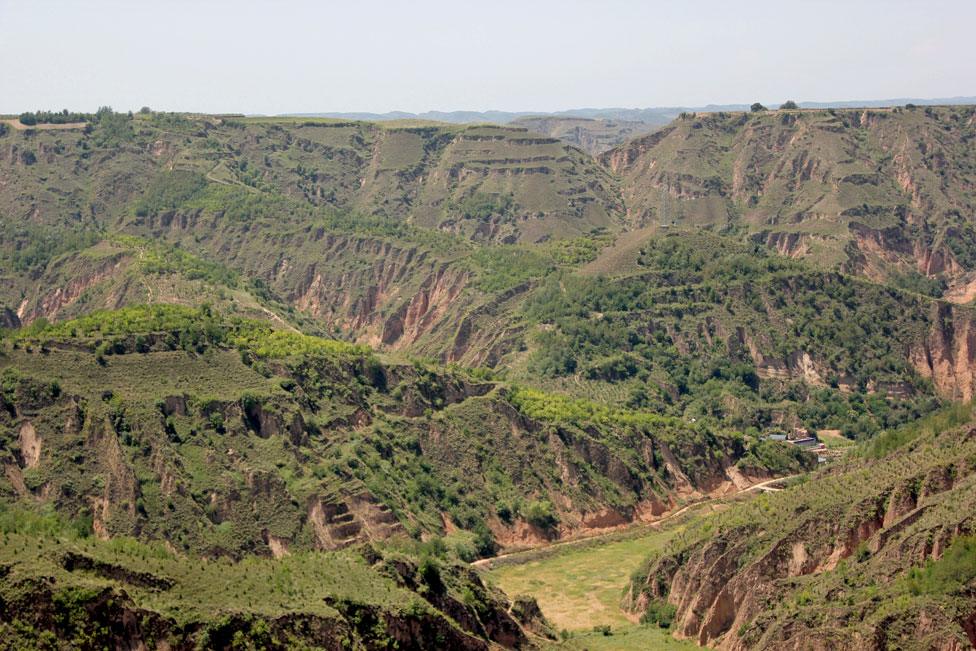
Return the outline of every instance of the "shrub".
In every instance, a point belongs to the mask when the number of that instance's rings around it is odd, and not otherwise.
[[[676,613],[676,607],[668,602],[658,599],[653,599],[648,604],[646,611],[641,617],[641,624],[656,624],[660,627],[666,629],[671,627]]]
[[[207,183],[206,179],[199,173],[182,170],[174,170],[160,174],[154,179],[147,189],[143,197],[137,204],[135,210],[137,216],[147,216],[178,209],[186,202],[203,190]]]
[[[796,102],[792,100],[788,100],[781,105],[779,109],[790,110],[795,110],[799,108]]]
[[[539,500],[531,502],[527,505],[522,513],[523,517],[531,524],[544,530],[549,530],[553,528],[558,524],[559,520],[552,503],[548,500]]]
[[[928,561],[924,567],[911,569],[907,578],[908,588],[913,595],[928,594],[946,594],[957,590],[971,581],[976,575],[976,536],[962,536],[955,539],[940,560]]]
[[[765,111],[768,109],[765,106],[758,102],[754,102],[750,107],[750,111],[754,113]]]
[[[224,419],[222,413],[215,411],[210,414],[209,419],[210,426],[219,433],[224,433]]]
[[[433,592],[438,593],[442,591],[444,587],[441,575],[441,567],[439,562],[434,558],[430,556],[426,556],[420,560],[418,567],[418,573],[423,581]]]

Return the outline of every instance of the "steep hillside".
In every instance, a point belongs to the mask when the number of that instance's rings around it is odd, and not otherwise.
[[[81,648],[252,649],[463,649],[534,648],[532,637],[523,630],[505,596],[489,588],[468,568],[427,557],[420,562],[402,553],[365,546],[353,552],[300,554],[276,560],[252,558],[239,564],[177,555],[158,544],[146,545],[127,539],[98,542],[79,534],[75,526],[50,514],[40,515],[0,505],[0,645],[7,649],[77,649]]]
[[[752,113],[685,114],[669,126],[602,155],[601,160],[620,177],[629,218],[635,222],[694,227],[710,224],[723,228],[740,226],[784,255],[809,258],[832,267],[841,267],[875,279],[896,280],[899,275],[944,279],[964,301],[970,300],[968,272],[973,270],[972,246],[976,160],[972,144],[976,131],[976,109],[969,107],[908,108],[780,111]]]
[[[0,138],[0,309],[3,325],[12,326],[142,302],[213,303],[224,311],[265,312],[314,332],[340,332],[369,344],[475,363],[493,363],[512,346],[513,332],[493,321],[505,302],[528,289],[525,283],[575,259],[578,247],[589,252],[591,232],[615,231],[623,226],[614,181],[585,154],[556,140],[515,128],[377,125],[319,120],[238,121],[159,114],[133,117],[104,112],[82,129],[9,131]],[[495,244],[514,241],[539,242],[536,246]]]
[[[521,127],[112,113],[0,132],[0,634],[24,641],[36,630],[100,644],[230,645],[238,635],[257,646],[379,646],[421,640],[462,649],[529,644],[505,600],[453,563],[659,517],[693,501],[730,494],[764,479],[810,471],[817,457],[768,435],[803,436],[821,430],[863,441],[860,456],[813,473],[809,481],[679,534],[634,583],[629,608],[651,620],[674,609],[680,634],[729,648],[931,642],[949,650],[972,625],[972,578],[959,568],[971,555],[972,432],[938,424],[948,402],[973,400],[976,385],[976,314],[973,297],[974,113],[970,108],[691,115],[594,159],[576,147]],[[271,584],[259,604],[217,578]],[[594,147],[611,134],[577,127],[579,144]]]
[[[220,183],[189,169],[149,170],[145,188],[113,208],[118,217],[56,224],[47,217],[8,225],[1,251],[9,263],[2,286],[4,322],[10,326],[74,317],[91,310],[146,303],[209,304],[222,313],[267,320],[276,326],[347,338],[380,349],[506,369],[511,378],[527,385],[629,409],[638,408],[755,431],[840,429],[850,436],[867,436],[930,411],[940,399],[969,399],[976,384],[970,308],[949,306],[925,296],[940,289],[915,279],[896,290],[820,269],[812,260],[791,262],[771,254],[747,233],[693,233],[683,229],[641,235],[601,231],[532,245],[486,244],[408,224],[393,217],[355,215],[315,205],[304,198]],[[125,157],[125,145],[110,150]]]
[[[941,399],[967,400],[973,397],[975,364],[970,345],[974,313],[971,307],[956,306],[919,294],[879,285],[847,275],[819,270],[802,261],[786,260],[757,243],[733,237],[673,232],[649,241],[635,253],[634,273],[615,278],[561,274],[544,281],[519,307],[528,349],[504,359],[513,377],[548,389],[689,418],[713,418],[737,428],[773,431],[840,429],[852,437],[868,436],[933,409]]]
[[[2,372],[3,474],[0,491],[5,500],[49,505],[70,518],[87,518],[99,537],[131,536],[165,540],[177,551],[213,556],[280,555],[297,550],[341,548],[362,541],[459,533],[464,556],[487,554],[502,545],[539,541],[658,515],[684,500],[745,486],[750,479],[809,466],[810,458],[782,444],[774,454],[753,439],[712,426],[699,426],[641,411],[614,409],[477,378],[461,371],[378,359],[366,348],[270,328],[256,321],[218,319],[209,310],[159,306],[93,314],[75,321],[16,332],[0,356]]]
[[[965,649],[976,643],[976,522],[972,516],[976,507],[976,436],[968,407],[958,407],[909,427],[888,432],[842,464],[823,470],[781,492],[765,495],[691,528],[650,559],[646,568],[636,574],[626,604],[648,621],[673,617],[675,633],[721,649],[865,648]]]

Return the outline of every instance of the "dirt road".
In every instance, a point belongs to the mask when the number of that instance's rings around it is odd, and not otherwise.
[[[581,544],[591,544],[595,541],[617,535],[629,529],[645,527],[656,527],[668,521],[681,515],[690,509],[753,491],[776,491],[782,489],[772,488],[773,484],[786,481],[800,475],[792,475],[772,479],[757,483],[732,494],[719,497],[703,499],[689,504],[656,520],[634,523],[598,534],[574,538],[500,554],[496,556],[477,560],[471,563],[473,567],[483,569],[490,569],[494,561],[516,557],[521,554],[527,554],[540,551]]]
[[[59,130],[82,129],[89,123],[83,122],[57,124],[48,124],[26,125],[22,124],[19,119],[6,119],[0,121],[9,125],[14,129],[22,131],[30,129],[39,130]]]

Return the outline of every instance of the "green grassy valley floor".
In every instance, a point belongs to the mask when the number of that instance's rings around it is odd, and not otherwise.
[[[568,633],[563,641],[553,644],[554,648],[598,650],[661,649],[698,649],[694,643],[673,638],[669,631],[654,625],[643,625],[629,618],[619,605],[629,576],[642,562],[650,551],[662,549],[672,538],[684,529],[685,516],[672,523],[656,528],[641,527],[586,541],[566,544],[556,548],[528,551],[494,561],[494,567],[486,572],[489,580],[510,595],[526,594],[535,597],[544,614],[556,630]],[[706,516],[709,507],[702,505],[693,510],[700,516]],[[597,629],[610,626],[610,636]]]

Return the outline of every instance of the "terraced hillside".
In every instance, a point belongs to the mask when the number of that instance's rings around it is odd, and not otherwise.
[[[509,611],[507,598],[486,586],[471,569],[428,557],[418,563],[415,557],[396,551],[365,547],[357,551],[299,554],[276,560],[252,558],[238,564],[179,555],[159,544],[144,544],[122,538],[102,542],[83,536],[70,521],[5,506],[0,507],[0,644],[6,649],[156,648],[371,649],[380,648],[423,649],[446,648],[471,650],[536,648],[532,636]]]
[[[289,198],[305,206],[319,206],[387,217],[486,241],[534,241],[585,233],[596,227],[619,228],[622,224],[618,197],[611,178],[583,153],[558,141],[519,128],[425,124],[379,124],[325,120],[228,119],[161,114],[135,117],[102,113],[83,131],[8,130],[0,147],[5,182],[0,208],[7,219],[29,219],[34,225],[116,225],[163,172],[175,171],[191,174],[196,185],[215,184],[197,203],[198,208],[221,187],[220,206],[232,218],[244,206],[284,209],[280,201]],[[169,212],[181,207],[179,193],[167,196]]]
[[[387,126],[323,121],[243,122],[164,115],[128,117],[105,113],[68,148],[63,131],[5,135],[11,157],[29,144],[56,143],[40,162],[5,166],[7,206],[29,212],[28,220],[4,220],[3,321],[10,326],[74,317],[93,309],[145,303],[211,304],[219,311],[441,360],[503,368],[523,383],[623,407],[651,409],[686,418],[704,418],[755,430],[842,429],[850,436],[864,436],[928,412],[939,399],[969,398],[974,386],[970,309],[950,307],[923,295],[940,295],[949,278],[891,271],[893,290],[825,271],[817,254],[793,263],[766,254],[744,222],[720,235],[690,223],[618,233],[606,230],[535,244],[490,244],[412,224],[374,205],[370,215],[325,206],[322,193],[290,185],[288,165],[339,164],[320,149],[300,144],[309,135],[371,139],[382,160],[412,151],[405,143],[454,134],[437,156],[439,162],[475,146],[506,146],[512,130]],[[824,129],[838,119],[827,112],[803,112],[743,118],[787,132],[789,120],[822,120],[802,133],[852,138],[868,127]],[[676,122],[669,134],[685,128],[707,152],[706,131],[735,121],[715,114],[697,130],[689,117]],[[885,125],[942,119],[937,111],[885,112]],[[512,198],[476,191],[468,207],[489,213]],[[266,146],[271,167],[241,162]],[[633,193],[639,179],[636,163],[624,185]],[[364,185],[337,204],[360,202]],[[86,168],[93,152],[100,152],[97,174]],[[87,216],[79,208],[85,195],[92,197]],[[228,165],[254,172],[227,176]],[[56,182],[74,192],[49,193]],[[557,145],[535,143],[539,152]],[[722,198],[733,210],[736,199]]]
[[[344,333],[372,344],[476,362],[497,360],[513,336],[503,328],[474,327],[525,288],[523,282],[573,258],[578,241],[595,229],[615,231],[623,226],[615,185],[609,175],[584,154],[555,140],[515,128],[380,125],[322,120],[237,121],[162,114],[130,117],[105,111],[82,130],[8,130],[0,138],[0,317],[8,327],[139,302],[242,303],[248,312],[258,304],[284,322],[302,321],[311,331]],[[483,246],[474,242],[542,242],[530,251],[522,246]],[[152,247],[126,236],[153,240]]]
[[[972,222],[976,168],[972,144],[976,131],[976,111],[971,107],[910,107],[889,109],[784,111],[749,113],[686,114],[667,127],[602,155],[601,160],[620,177],[629,218],[635,222],[742,228],[786,256],[810,258],[828,266],[847,269],[876,280],[895,280],[899,275],[943,279],[953,296],[964,302],[971,300],[968,272],[972,271]]]

